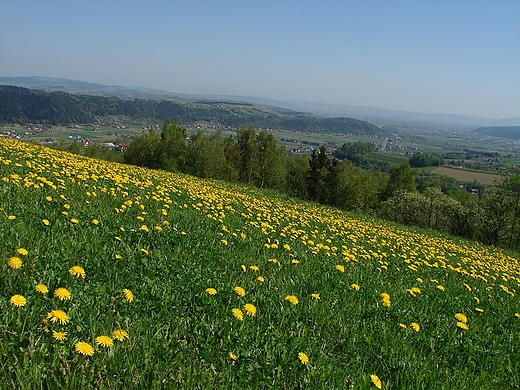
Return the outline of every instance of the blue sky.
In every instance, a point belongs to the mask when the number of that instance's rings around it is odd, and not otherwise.
[[[105,84],[158,88],[178,93],[201,94],[244,95],[283,100],[301,100],[338,104],[369,106],[417,112],[462,114],[493,118],[520,117],[520,0],[428,1],[359,0],[353,1],[224,0],[150,1],[117,0],[103,1],[50,0],[46,1],[0,0],[0,76],[43,76],[67,78]]]

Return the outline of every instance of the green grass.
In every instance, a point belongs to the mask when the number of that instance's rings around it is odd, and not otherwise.
[[[378,375],[384,389],[503,389],[520,387],[520,317],[518,295],[520,264],[517,256],[473,243],[382,222],[233,185],[98,161],[28,144],[2,139],[0,143],[0,292],[0,377],[5,388],[192,388],[355,389],[374,388],[370,375]],[[105,349],[94,341],[101,335],[110,336],[114,329],[125,329],[130,337]],[[64,310],[71,319],[65,326],[46,320],[49,311]],[[232,309],[243,309],[248,302],[258,308],[255,316],[244,315],[242,322],[233,316]],[[84,356],[74,350],[78,341],[88,342],[95,350],[93,356]],[[52,295],[59,286],[69,289],[72,299],[61,301]],[[457,327],[456,313],[468,316],[468,330]],[[72,266],[84,267],[85,280],[68,274]],[[27,304],[17,307],[10,302],[15,293],[24,296]],[[10,257],[19,257],[23,263],[17,270],[9,267]],[[52,331],[67,331],[66,340],[58,341],[52,337]],[[42,295],[34,290],[38,282],[47,285],[49,292]],[[382,304],[381,293],[390,294],[391,306]],[[234,293],[236,285],[246,289],[244,298]],[[126,300],[122,289],[132,290],[133,302]],[[284,298],[294,294],[299,302],[294,306]],[[310,361],[303,365],[297,354],[305,353]],[[408,291],[415,286],[422,291],[414,296]],[[411,328],[412,322],[421,325],[418,332]],[[207,288],[215,288],[216,295],[207,294]],[[27,256],[17,252],[19,248],[27,249]]]
[[[398,155],[381,152],[373,152],[369,154],[370,158],[375,160],[378,161],[386,162],[392,165],[399,165],[405,162],[409,159]]]

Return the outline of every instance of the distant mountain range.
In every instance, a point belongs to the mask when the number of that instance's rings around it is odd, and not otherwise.
[[[61,78],[31,76],[29,77],[0,77],[0,84],[18,86],[33,89],[39,89],[47,91],[61,91],[78,94],[87,94],[105,96],[114,96],[125,98],[165,99],[194,100],[216,100],[246,102],[297,111],[335,117],[340,116],[364,120],[379,124],[387,122],[412,122],[441,125],[458,125],[473,128],[487,126],[520,126],[520,118],[512,118],[494,119],[452,114],[432,114],[393,110],[364,106],[353,106],[302,101],[284,101],[248,96],[224,95],[200,95],[180,94],[158,89],[139,87],[124,87],[116,85],[105,85]]]

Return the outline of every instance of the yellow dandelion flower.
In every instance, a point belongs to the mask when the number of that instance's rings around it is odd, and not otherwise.
[[[17,217],[13,215],[9,215],[8,218],[10,220],[15,220],[16,218]]]
[[[317,300],[320,300],[320,294],[316,293],[312,293],[314,294],[311,294],[311,297]]]
[[[64,311],[60,310],[50,310],[52,311],[48,313],[46,318],[50,320],[53,323],[59,322],[62,326],[68,323],[70,319],[68,316]]]
[[[59,341],[65,340],[67,335],[67,332],[58,332],[53,330],[52,335],[53,338]]]
[[[140,250],[143,254],[148,255],[149,253],[149,251],[143,248],[140,249]]]
[[[460,321],[458,322],[457,323],[457,327],[458,327],[464,330],[468,330],[468,325],[465,323]]]
[[[403,323],[400,323],[398,324],[399,326],[400,327],[404,329],[407,328],[407,325]]]
[[[233,361],[236,361],[238,358],[239,357],[232,352],[229,352],[228,355]]]
[[[132,302],[134,298],[134,296],[131,290],[127,289],[123,289],[122,291],[126,300],[129,302]]]
[[[51,200],[52,202],[52,197],[50,196],[46,196],[46,198],[45,199],[50,202]]]
[[[17,295],[13,295],[10,299],[10,303],[17,307],[21,307],[26,305],[26,300],[22,295],[16,294]]]
[[[244,273],[245,271],[246,273],[247,269],[245,265],[241,265],[241,267]]]
[[[223,240],[222,238],[221,243],[227,246],[228,245],[228,241],[224,239]]]
[[[455,313],[455,318],[459,321],[465,323],[467,323],[468,320],[466,315],[462,313],[457,313],[456,315]]]
[[[8,266],[13,269],[18,269],[20,268],[22,264],[22,260],[18,257],[11,257],[8,261]]]
[[[91,356],[94,354],[94,350],[92,346],[88,343],[81,341],[75,344],[75,351],[84,356]]]
[[[417,332],[419,332],[421,328],[419,324],[415,322],[413,322],[409,325]]]
[[[420,283],[423,283],[423,279],[419,277],[420,278],[415,279]]]
[[[380,294],[382,304],[387,307],[390,307],[391,305],[390,297],[389,294],[385,293],[381,293],[383,294]]]
[[[29,252],[25,249],[23,248],[19,248],[15,251],[19,254],[23,256],[26,256],[28,253]]]
[[[66,209],[70,209],[70,205],[69,204],[65,204],[62,206]]]
[[[241,321],[243,320],[243,313],[240,309],[236,308],[233,308],[232,311],[233,316],[237,319]]]
[[[257,279],[258,281],[263,282],[265,281],[265,278],[262,276],[258,276]]]
[[[483,313],[485,311],[481,308],[477,308],[479,307],[475,308],[476,311],[480,313]]]
[[[149,232],[149,228],[145,225],[142,225],[140,228],[140,230],[147,232]]]
[[[299,304],[297,303],[299,302],[297,297],[293,295],[289,295],[285,297],[285,300],[292,304],[293,305]]]
[[[382,389],[382,383],[380,379],[377,375],[371,375],[371,380],[374,386],[379,389]]]
[[[76,224],[79,222],[77,219],[73,218],[69,221],[71,221],[71,223]]]
[[[73,266],[68,271],[71,276],[80,277],[84,279],[85,277],[85,273],[84,269],[80,266]]]
[[[442,291],[445,291],[445,287],[441,285],[438,285],[436,286],[437,288],[438,289]]]
[[[244,310],[247,315],[251,316],[255,316],[257,311],[257,307],[252,304],[248,303],[244,305]]]
[[[410,289],[405,290],[410,293],[410,294],[415,297],[418,295],[416,294],[421,294],[421,290],[417,287],[413,287]]]
[[[478,304],[480,304],[480,299],[479,298],[475,296],[474,299],[477,303]]]
[[[42,284],[37,284],[35,287],[35,291],[41,294],[47,294],[49,290],[48,289],[46,285]]]
[[[276,263],[279,261],[275,258],[272,258],[268,260],[268,261],[272,263]]]
[[[121,329],[117,329],[112,332],[112,338],[118,341],[124,341],[125,338],[129,338],[127,331]]]
[[[115,257],[116,260],[118,260],[122,258],[122,256],[118,254],[116,254]]]
[[[94,225],[98,225],[99,223],[100,222],[96,219],[93,219],[92,222]]]
[[[234,289],[234,290],[238,296],[243,297],[246,295],[246,294],[245,290],[241,287],[240,286],[236,286]]]
[[[304,353],[303,352],[299,352],[298,355],[298,357],[302,364],[306,365],[307,363],[308,365],[309,360],[308,356]]]
[[[212,288],[208,288],[204,291],[210,295],[212,295],[212,296],[217,294],[217,293],[216,289]]]
[[[298,264],[301,262],[299,261],[300,260],[294,259],[290,262],[293,264]]]
[[[44,225],[49,226],[50,223],[49,220],[45,219],[43,219],[42,222]]]
[[[465,283],[464,285],[468,290],[469,291],[470,291],[471,293],[472,289],[469,285]]]
[[[54,291],[53,295],[61,301],[68,300],[71,298],[71,294],[66,288],[60,287]]]
[[[355,283],[350,286],[350,287],[356,290],[357,291],[361,290],[360,289],[360,286],[357,284]]]
[[[342,265],[336,265],[336,267],[335,267],[338,271],[343,273],[345,270],[344,266]]]
[[[98,345],[104,348],[109,348],[113,346],[113,339],[110,337],[105,335],[101,335],[101,336],[96,337],[95,341],[97,345]]]
[[[255,265],[254,265],[250,266],[250,268],[251,270],[257,272],[255,271],[259,271],[259,267]]]

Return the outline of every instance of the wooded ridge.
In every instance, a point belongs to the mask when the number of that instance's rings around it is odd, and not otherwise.
[[[182,125],[204,122],[222,127],[237,128],[244,125],[248,126],[252,124],[261,129],[278,129],[295,131],[376,136],[383,136],[387,134],[384,130],[367,122],[349,118],[320,116],[267,106],[255,105],[248,103],[217,101],[196,101],[190,102],[167,100],[137,99],[123,99],[115,97],[70,94],[63,92],[48,92],[12,86],[0,86],[0,123],[39,123],[55,125],[64,125],[72,123],[96,123],[109,116],[125,116],[134,121],[152,120],[162,122],[173,117]]]

